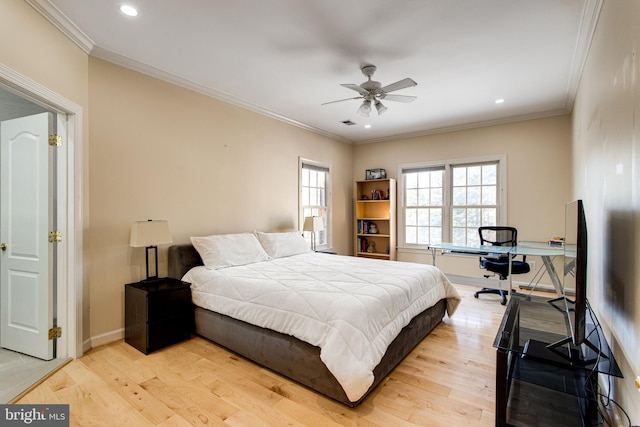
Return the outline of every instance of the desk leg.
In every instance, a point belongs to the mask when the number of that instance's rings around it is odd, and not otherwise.
[[[512,270],[512,262],[513,258],[510,254],[509,256],[508,272],[509,284],[509,297],[512,297],[513,295],[512,276],[511,272]]]
[[[436,264],[436,249],[434,248],[432,248],[432,265],[435,266]]]
[[[546,256],[541,256],[544,265],[549,275],[553,285],[557,294],[558,295],[562,295],[563,291],[561,283],[554,266],[552,261],[552,257]]]

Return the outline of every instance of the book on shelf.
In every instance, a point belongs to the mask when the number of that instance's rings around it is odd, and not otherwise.
[[[358,237],[358,252],[366,252],[367,250],[368,245],[368,241],[366,238],[362,237]]]
[[[360,234],[378,234],[379,230],[376,223],[371,221],[363,220],[358,220],[358,228],[357,233]]]

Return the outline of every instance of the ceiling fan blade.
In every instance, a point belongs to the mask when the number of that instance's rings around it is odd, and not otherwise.
[[[392,94],[388,94],[382,97],[384,100],[391,101],[406,103],[410,103],[414,101],[414,100],[418,98],[416,96],[398,95]]]
[[[362,97],[351,97],[353,98],[348,98],[339,100],[322,103],[321,105],[325,105],[335,103],[351,100],[360,99],[364,98]]]
[[[404,79],[388,85],[381,88],[381,90],[387,93],[406,88],[416,86],[417,84],[415,81],[410,78],[406,78]]]
[[[359,93],[360,93],[360,95],[364,96],[368,95],[369,92],[365,89],[358,85],[354,84],[341,84],[341,86],[351,89]]]

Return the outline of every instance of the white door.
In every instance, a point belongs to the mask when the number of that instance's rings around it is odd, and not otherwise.
[[[49,273],[55,245],[48,242],[51,204],[49,190],[49,147],[48,138],[53,118],[52,113],[43,113],[32,116],[0,122],[1,143],[0,158],[0,250],[0,278],[1,282],[0,307],[0,343],[2,347],[46,360],[54,358],[54,340],[49,340],[48,331],[53,325],[53,299],[52,282],[54,275]]]

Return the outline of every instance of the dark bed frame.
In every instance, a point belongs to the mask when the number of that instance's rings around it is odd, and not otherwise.
[[[446,300],[443,299],[417,316],[407,325],[390,345],[381,361],[374,370],[374,382],[366,393],[357,401],[353,402],[349,400],[341,386],[320,359],[320,349],[296,338],[225,316],[196,306],[195,311],[195,333],[234,352],[350,407],[354,407],[361,403],[371,392],[441,321],[445,314]],[[204,264],[192,244],[171,245],[168,252],[168,276],[180,280],[191,268]]]

